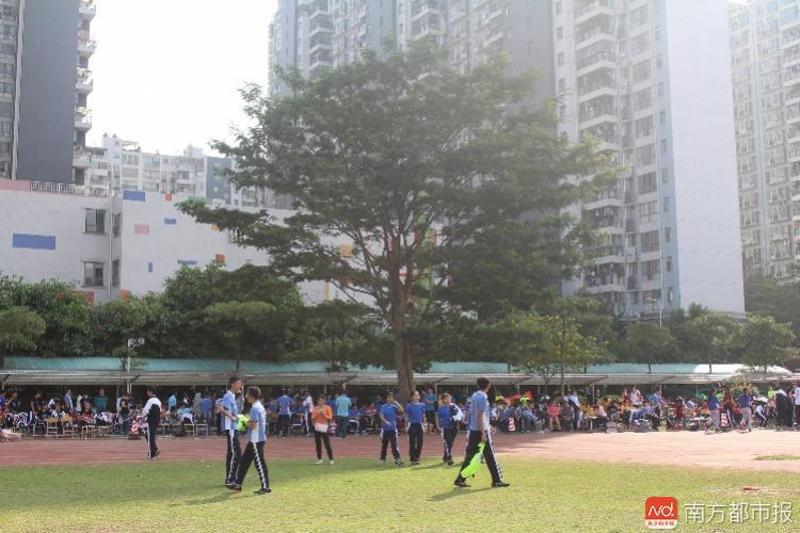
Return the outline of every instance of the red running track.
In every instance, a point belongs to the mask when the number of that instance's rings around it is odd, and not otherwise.
[[[0,443],[0,466],[39,465],[72,465],[134,463],[146,461],[146,445],[144,440],[130,440],[118,438],[85,440],[75,439],[32,439],[15,442]],[[225,438],[210,437],[206,438],[160,438],[158,444],[161,451],[161,461],[217,460],[224,457],[226,449]],[[270,458],[293,459],[316,459],[314,438],[293,436],[285,439],[270,437],[267,442],[265,455]],[[335,457],[351,457],[378,458],[381,444],[376,436],[352,436],[346,439],[331,438]],[[442,439],[437,435],[425,435],[423,457],[442,458]],[[520,435],[510,436],[501,435],[495,438],[498,453],[508,449],[513,445],[532,440],[533,436]],[[462,433],[455,443],[454,452],[455,457],[462,455],[466,442],[466,433]],[[408,451],[407,438],[401,435],[399,445],[402,456],[406,461]]]

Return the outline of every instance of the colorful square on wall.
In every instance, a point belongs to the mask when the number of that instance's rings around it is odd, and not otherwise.
[[[215,254],[215,256],[214,260],[216,263],[224,265],[226,262],[226,258],[224,254]]]
[[[95,300],[95,295],[93,291],[81,291],[77,290],[73,291],[76,296],[80,298],[85,300],[88,304],[94,304]]]
[[[164,197],[166,201],[172,201],[173,197],[173,194],[171,193],[165,193]]]
[[[164,220],[164,224],[167,225],[177,225],[177,219],[175,218],[165,218]]]
[[[195,266],[198,264],[196,260],[180,260],[180,258],[177,262],[179,266],[184,266],[188,267]]]
[[[136,224],[134,227],[134,233],[138,235],[149,235],[150,231],[150,229],[149,225],[145,224]]]
[[[130,201],[146,202],[146,193],[142,191],[135,191],[127,190],[123,192],[123,200]]]
[[[153,273],[154,271],[154,263],[149,261],[147,265],[148,273]]]
[[[19,248],[45,250],[56,250],[56,237],[52,235],[20,234],[15,233],[12,237],[12,248]]]

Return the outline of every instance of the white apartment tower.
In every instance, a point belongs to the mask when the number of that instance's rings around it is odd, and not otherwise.
[[[741,218],[741,234],[745,275],[761,274],[783,279],[797,276],[795,265],[800,250],[796,222],[800,222],[796,206],[800,201],[800,88],[800,1],[748,0],[731,4],[730,17],[733,88],[736,129],[736,140]]]
[[[599,294],[621,317],[652,319],[696,302],[717,311],[739,314],[744,311],[734,129],[726,3],[718,0],[555,0],[553,14],[556,91],[562,98],[563,131],[573,142],[590,135],[621,164],[621,177],[611,188],[575,212],[602,228],[605,241],[598,251],[599,259],[580,279],[570,282],[566,290]]]

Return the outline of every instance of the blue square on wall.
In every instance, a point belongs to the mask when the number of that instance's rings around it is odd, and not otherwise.
[[[125,190],[127,191],[123,191],[123,200],[130,201],[146,202],[146,193],[142,191]]]
[[[153,273],[154,269],[154,265],[152,262],[148,262],[147,268],[149,273]]]
[[[56,250],[56,237],[52,235],[20,234],[16,233],[12,235],[12,248],[19,248],[45,250]]]
[[[164,220],[164,224],[167,225],[175,225],[177,224],[177,220],[174,218],[165,218]]]

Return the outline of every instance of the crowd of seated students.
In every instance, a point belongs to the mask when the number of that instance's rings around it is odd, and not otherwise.
[[[646,395],[633,385],[614,395],[602,390],[596,398],[587,388],[582,391],[570,390],[564,395],[536,395],[531,391],[510,396],[497,395],[491,414],[491,424],[501,433],[556,432],[599,430],[612,431],[693,430],[710,429],[714,431],[735,428],[744,423],[742,411],[742,390],[720,386],[692,395],[664,396],[658,387]],[[59,435],[70,431],[80,433],[83,427],[107,426],[109,434],[130,435],[141,403],[126,393],[111,402],[102,387],[95,394],[68,389],[62,394],[46,395],[39,390],[23,402],[15,390],[0,392],[0,428],[34,436],[44,435],[49,426]],[[219,418],[216,406],[224,391],[214,393],[191,391],[179,395],[178,391],[170,393],[163,403],[162,423],[177,436],[188,434],[186,427],[205,422],[209,430],[206,434],[219,433]],[[764,396],[751,389],[749,407],[755,428],[773,424],[780,430],[800,425],[800,387],[773,383]],[[268,416],[268,432],[273,435],[287,434],[310,435],[309,413],[311,393],[305,390],[292,391],[281,390],[264,401]],[[338,434],[342,436],[379,433],[380,429],[379,411],[383,401],[381,396],[360,395],[349,398],[349,409],[345,427]],[[469,407],[466,396],[454,395],[454,401],[466,415],[460,423],[463,430],[469,422]],[[288,427],[281,427],[286,417],[280,417],[280,398],[289,398]],[[325,402],[335,414],[337,397],[327,394]],[[401,414],[397,429],[403,433],[406,423]],[[426,430],[437,431],[434,422]],[[336,424],[332,423],[329,430],[336,433]],[[710,403],[712,393],[717,400]],[[719,423],[713,423],[718,413]]]

